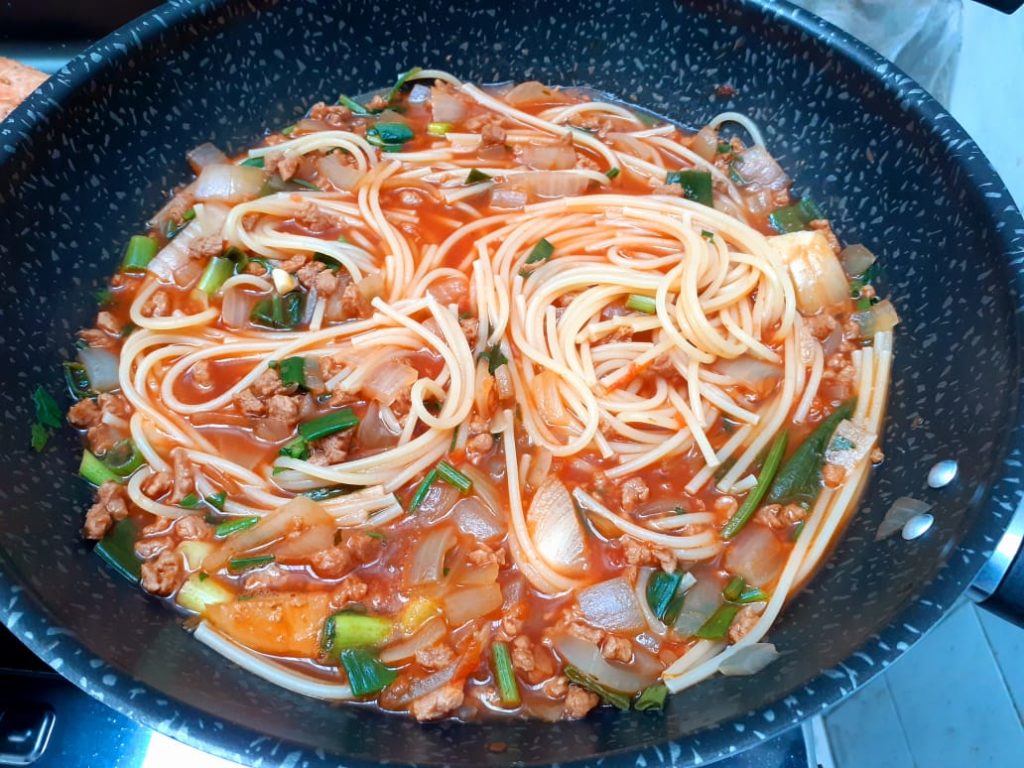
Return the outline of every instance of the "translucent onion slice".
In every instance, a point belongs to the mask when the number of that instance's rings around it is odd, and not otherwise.
[[[646,626],[646,621],[632,586],[621,576],[585,588],[578,593],[578,600],[581,611],[588,622],[594,626],[613,631],[629,631],[641,629]]]
[[[580,576],[587,568],[585,534],[571,496],[563,483],[552,476],[541,486],[533,498],[526,516],[528,526],[538,552],[550,567],[568,576]]]
[[[627,693],[633,693],[641,690],[654,682],[659,674],[657,667],[645,663],[628,666],[607,661],[602,655],[598,646],[576,637],[568,635],[556,635],[553,640],[553,645],[566,663],[574,666],[582,672],[591,676],[610,689]]]

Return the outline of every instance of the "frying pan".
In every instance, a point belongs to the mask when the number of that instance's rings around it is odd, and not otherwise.
[[[562,762],[643,750],[648,762],[701,763],[749,746],[842,699],[907,650],[971,586],[1009,616],[1024,615],[1024,565],[1020,560],[1021,374],[1024,223],[991,166],[955,121],[914,82],[840,31],[785,3],[726,0],[593,0],[559,3],[483,0],[460,8],[447,0],[411,0],[398,4],[257,0],[164,5],[100,42],[58,73],[0,127],[0,269],[3,279],[0,365],[5,481],[0,487],[0,619],[67,679],[115,708],[170,736],[247,763],[320,766],[395,763],[476,765]],[[773,153],[796,180],[796,192],[814,195],[847,242],[865,242],[880,254],[900,316],[883,462],[833,557],[789,607],[770,636],[785,656],[755,677],[713,679],[670,699],[664,713],[600,711],[580,722],[417,723],[362,707],[335,707],[278,689],[216,656],[181,629],[181,619],[106,568],[78,537],[90,491],[75,476],[80,447],[72,434],[61,434],[41,457],[27,449],[31,391],[38,382],[55,387],[77,329],[92,322],[94,293],[113,270],[122,244],[187,174],[183,154],[203,140],[237,152],[257,139],[266,126],[284,126],[318,100],[387,83],[400,71],[416,64],[447,68],[468,81],[531,80],[601,87],[694,127],[727,108],[756,118]],[[921,538],[874,540],[879,522],[899,495],[933,503],[934,526]],[[958,462],[957,479],[941,489],[928,488],[927,472],[939,459]]]

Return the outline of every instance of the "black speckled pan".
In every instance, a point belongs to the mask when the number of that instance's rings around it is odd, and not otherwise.
[[[989,561],[1019,502],[1023,436],[1018,418],[1024,242],[1024,223],[994,171],[956,122],[925,92],[870,51],[813,17],[782,2],[599,0],[563,3],[411,0],[400,4],[232,1],[165,6],[102,41],[61,71],[0,127],[0,292],[4,481],[0,489],[0,618],[51,665],[100,700],[175,738],[250,764],[355,765],[382,762],[466,765],[563,762],[619,753],[656,763],[697,764],[743,748],[833,704],[894,660],[939,619]],[[77,330],[95,313],[94,293],[114,269],[121,246],[187,173],[183,152],[204,140],[239,151],[270,126],[286,125],[315,101],[391,82],[397,72],[415,64],[445,68],[470,81],[529,79],[596,86],[695,126],[727,108],[756,118],[773,153],[832,218],[846,241],[864,241],[881,254],[901,318],[885,446],[886,457],[835,556],[789,608],[771,636],[786,656],[754,678],[718,678],[672,698],[664,714],[603,711],[582,723],[420,724],[357,707],[336,707],[290,694],[241,671],[191,639],[176,616],[109,571],[77,536],[89,491],[76,477],[77,440],[64,434],[42,458],[28,450],[31,387],[56,382]],[[934,503],[935,526],[921,539],[874,541],[874,532],[893,499],[906,494]],[[941,491],[927,488],[926,473],[939,458],[959,460],[959,479]],[[727,82],[737,89],[729,100],[714,94]]]

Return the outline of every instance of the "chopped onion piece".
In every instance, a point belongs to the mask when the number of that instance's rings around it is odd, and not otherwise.
[[[505,96],[505,101],[514,106],[541,102],[555,104],[572,102],[572,97],[563,91],[548,86],[536,81],[527,81],[514,86]]]
[[[899,318],[892,303],[886,299],[875,304],[865,311],[854,314],[852,318],[860,327],[862,338],[871,338],[877,333],[892,330],[899,322]]]
[[[316,161],[316,167],[321,176],[328,180],[336,189],[343,191],[350,191],[354,189],[365,175],[357,169],[345,163],[339,153],[331,153]]]
[[[431,88],[428,86],[421,83],[416,83],[409,93],[407,101],[415,104],[424,103],[430,100],[431,96]]]
[[[514,396],[514,391],[510,371],[507,364],[502,364],[495,369],[494,376],[496,388],[499,400],[511,400]]]
[[[719,139],[719,135],[717,130],[709,126],[705,126],[693,137],[690,148],[703,159],[708,162],[713,162],[717,154]]]
[[[118,366],[117,356],[110,350],[106,348],[99,348],[87,347],[79,350],[78,357],[85,369],[92,389],[97,392],[109,392],[119,387]]]
[[[521,163],[536,170],[564,170],[574,168],[576,163],[576,154],[572,144],[560,143],[550,144],[529,144],[522,147],[520,157]]]
[[[767,189],[776,190],[783,190],[789,182],[788,176],[763,145],[755,144],[739,154],[733,166],[736,173],[743,181],[746,187],[752,191]]]
[[[515,175],[515,182],[541,198],[559,198],[579,195],[586,189],[591,180],[585,176],[569,171],[533,171]]]
[[[157,254],[148,265],[148,269],[166,282],[173,282],[182,287],[186,287],[198,279],[204,268],[202,260],[189,258],[189,250],[192,243],[199,238],[220,235],[228,212],[228,207],[215,203],[207,203],[194,205],[195,219]]]
[[[393,643],[383,650],[379,656],[380,660],[386,664],[390,664],[403,661],[412,658],[418,650],[429,647],[443,638],[448,633],[444,620],[439,616],[435,616],[426,622],[409,638]]]
[[[336,524],[331,523],[313,527],[303,532],[289,535],[273,546],[271,550],[276,557],[276,562],[283,562],[308,561],[314,554],[331,548],[335,542]]]
[[[549,370],[545,370],[534,377],[531,389],[539,413],[546,423],[551,426],[565,426],[569,423],[559,392],[559,386],[561,379],[557,374]]]
[[[578,593],[578,601],[582,613],[588,622],[594,626],[611,631],[638,630],[647,624],[632,587],[624,578],[618,577],[586,587]]]
[[[225,293],[222,301],[221,320],[224,325],[231,329],[238,329],[246,327],[250,317],[252,305],[252,294],[236,286]]]
[[[200,173],[202,169],[208,166],[220,164],[222,165],[231,163],[229,159],[225,153],[211,143],[207,142],[199,145],[186,153],[186,159],[194,173]]]
[[[875,540],[880,541],[902,530],[907,521],[916,516],[928,512],[934,505],[908,497],[900,497],[895,500],[883,519],[875,534]]]
[[[467,103],[447,85],[431,88],[431,103],[433,122],[458,124],[467,113]]]
[[[375,298],[383,295],[385,286],[384,275],[379,272],[374,272],[367,275],[357,283],[356,287],[361,296],[368,302]]]
[[[571,635],[556,635],[553,640],[553,645],[566,663],[570,664],[612,690],[628,693],[638,692],[657,680],[658,672],[649,668],[641,670],[634,667],[609,662],[602,656],[599,646]]]
[[[479,618],[498,610],[502,605],[502,595],[500,587],[497,583],[461,587],[449,593],[442,598],[442,605],[446,616],[453,627],[459,626],[468,621]]]
[[[499,537],[505,533],[506,527],[503,518],[477,497],[469,496],[458,501],[452,509],[452,515],[460,531],[470,535],[480,541],[488,541]]]
[[[846,275],[823,233],[816,231],[799,231],[769,238],[769,242],[787,265],[796,290],[798,308],[803,314],[812,315],[849,300],[850,290]]]
[[[297,496],[266,516],[256,525],[230,537],[204,560],[202,568],[210,574],[223,567],[236,555],[251,550],[282,538],[290,533],[323,525],[333,525],[333,520],[320,504],[304,496]]]
[[[841,466],[848,470],[860,463],[868,453],[875,442],[876,436],[849,420],[843,420],[837,427],[825,452],[825,461],[830,464]]]
[[[679,616],[673,626],[676,632],[682,637],[692,637],[700,628],[715,612],[724,601],[722,590],[725,585],[724,579],[716,574],[705,573],[697,576],[696,581],[686,592],[686,596]]]
[[[376,401],[390,407],[403,393],[408,393],[419,377],[416,369],[401,361],[391,359],[379,364],[368,377],[362,388],[363,392]]]
[[[717,372],[734,379],[737,384],[755,384],[763,382],[773,382],[782,378],[783,372],[781,366],[748,356],[743,356],[733,359],[720,359],[714,364],[714,368]]]
[[[859,244],[852,244],[844,247],[840,254],[840,259],[845,272],[848,276],[853,277],[860,275],[867,271],[876,261],[875,255],[867,248],[863,245]]]
[[[527,515],[527,520],[533,540],[539,553],[549,566],[567,575],[580,575],[587,567],[585,534],[571,496],[563,483],[552,476],[538,489],[531,502]]]
[[[746,525],[726,549],[723,567],[735,575],[743,577],[748,584],[760,587],[771,583],[782,569],[786,554],[784,548],[772,531],[760,524]]]
[[[522,209],[529,201],[527,192],[523,189],[517,186],[509,184],[498,184],[490,190],[490,195],[489,206],[496,208],[514,210]]]
[[[726,657],[717,670],[723,675],[734,676],[752,675],[761,671],[781,655],[772,643],[756,643],[742,646]]]
[[[441,579],[444,560],[448,550],[454,546],[456,539],[451,527],[445,526],[441,528],[430,530],[427,534],[416,546],[413,556],[407,566],[407,580],[410,585],[415,585],[436,582]]]
[[[365,450],[380,450],[396,446],[401,434],[401,427],[397,423],[391,410],[386,406],[382,406],[375,400],[369,404],[366,412],[359,425],[357,435],[357,441],[360,447]]]
[[[249,166],[226,164],[213,164],[203,168],[196,182],[195,197],[199,200],[218,200],[231,203],[237,203],[252,199],[259,195],[266,181],[266,174],[262,169]]]

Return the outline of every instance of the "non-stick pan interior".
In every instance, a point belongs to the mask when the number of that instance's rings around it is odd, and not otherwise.
[[[1012,230],[1021,223],[998,179],[959,129],[924,92],[865,51],[793,9],[762,10],[756,3],[613,0],[464,4],[412,0],[398,5],[301,2],[234,2],[165,8],[91,50],[0,130],[0,268],[2,272],[2,452],[6,482],[0,489],[0,614],[42,655],[75,682],[170,734],[252,759],[307,749],[310,764],[369,761],[463,764],[564,761],[686,737],[681,750],[654,754],[697,763],[767,735],[851,691],[932,624],[968,582],[1003,525],[998,504],[983,504],[997,477],[1015,414],[1018,371],[1014,289],[1020,277],[1008,267]],[[41,457],[28,450],[32,387],[41,382],[57,391],[61,361],[71,356],[75,332],[95,315],[94,293],[116,266],[122,244],[187,174],[184,152],[204,140],[236,152],[258,138],[265,127],[285,125],[315,102],[385,84],[413,64],[443,68],[474,82],[533,79],[598,87],[695,127],[727,108],[753,116],[799,192],[812,194],[845,242],[864,242],[880,255],[901,318],[883,462],[833,559],[788,610],[771,637],[785,657],[754,678],[719,678],[673,698],[665,714],[604,712],[579,724],[423,725],[357,708],[340,708],[286,693],[235,668],[191,639],[178,618],[109,572],[77,537],[90,492],[75,478],[78,442],[65,434]],[[906,495],[934,502],[935,526],[923,539],[874,541],[874,531],[894,498]],[[959,483],[941,492],[927,490],[924,477],[934,460],[959,459]],[[995,487],[997,502],[1009,497],[1006,485]]]

